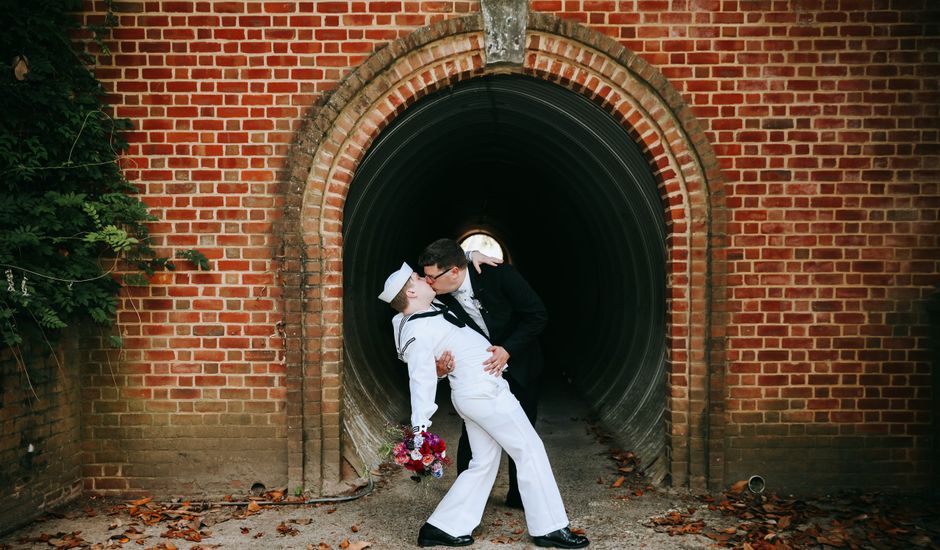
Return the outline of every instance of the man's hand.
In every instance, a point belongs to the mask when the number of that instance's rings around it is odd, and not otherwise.
[[[495,376],[500,375],[505,369],[510,355],[506,349],[500,346],[491,346],[486,349],[493,354],[484,363],[484,371]]]
[[[499,258],[489,256],[478,251],[475,250],[471,252],[471,257],[473,265],[477,273],[481,273],[481,265],[484,264],[496,267],[504,261]]]
[[[451,373],[454,369],[454,359],[452,353],[448,350],[446,350],[435,360],[438,379],[444,377]]]

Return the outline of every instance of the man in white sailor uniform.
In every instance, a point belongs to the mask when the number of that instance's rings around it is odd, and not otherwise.
[[[415,273],[406,262],[387,278],[379,298],[389,303],[398,313],[393,319],[394,336],[399,356],[408,366],[413,427],[416,431],[425,430],[432,424],[430,418],[436,410],[435,395],[438,382],[434,360],[445,350],[451,350],[455,359],[454,369],[448,374],[454,407],[465,422],[472,454],[469,468],[461,473],[418,533],[418,546],[465,546],[473,543],[471,532],[480,523],[485,506],[497,475],[502,450],[506,450],[517,464],[519,485],[529,533],[538,547],[581,548],[590,544],[586,537],[573,534],[568,528],[568,519],[543,444],[504,379],[484,372],[480,365],[490,356],[488,339],[467,326],[441,304],[433,304],[435,292],[424,278]]]

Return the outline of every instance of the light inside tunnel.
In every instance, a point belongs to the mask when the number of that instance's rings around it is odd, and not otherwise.
[[[458,241],[462,249],[466,251],[478,251],[488,256],[502,260],[507,260],[507,255],[498,240],[491,235],[477,230],[472,230],[467,236],[462,238]]]
[[[542,340],[546,359],[545,383],[573,383],[605,425],[638,455],[655,481],[665,476],[666,460],[659,459],[665,448],[665,211],[650,167],[631,135],[608,113],[583,96],[552,83],[521,76],[494,76],[474,79],[425,97],[407,109],[376,138],[357,170],[344,207],[344,403],[345,457],[364,467],[374,464],[385,424],[407,418],[407,372],[397,359],[391,335],[391,310],[376,297],[386,276],[404,261],[413,263],[425,245],[440,237],[462,238],[482,226],[512,253],[512,262],[546,302],[551,319]]]

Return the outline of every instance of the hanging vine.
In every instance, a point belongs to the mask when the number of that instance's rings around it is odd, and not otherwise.
[[[73,40],[77,36],[92,36],[104,54],[108,54],[100,37],[115,23],[110,11],[102,23],[83,28],[75,16],[82,8],[82,0],[33,0],[29,2],[4,2],[0,42],[0,258],[0,312],[0,341],[13,348],[28,340],[49,341],[71,324],[90,321],[106,327],[114,322],[121,285],[143,285],[156,270],[175,268],[171,261],[152,250],[146,223],[155,220],[122,174],[119,153],[128,146],[121,133],[132,128],[129,121],[108,116],[104,90],[90,69],[95,59]],[[204,255],[189,250],[182,255],[196,262],[198,268],[208,267]]]

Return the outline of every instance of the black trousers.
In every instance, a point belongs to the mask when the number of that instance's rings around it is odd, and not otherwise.
[[[511,376],[507,375],[506,379],[513,394],[517,399],[526,415],[534,427],[537,419],[539,392],[539,384],[537,380],[530,380],[526,386],[519,385]],[[461,423],[461,434],[458,445],[457,456],[457,468],[458,474],[468,469],[472,454],[465,425]],[[516,465],[510,457],[509,462],[509,490],[507,494],[507,500],[521,500],[518,487]]]

